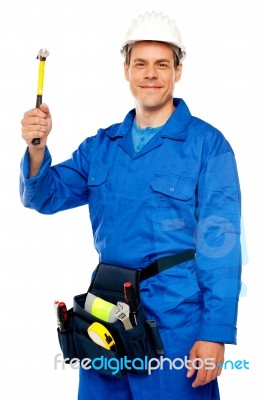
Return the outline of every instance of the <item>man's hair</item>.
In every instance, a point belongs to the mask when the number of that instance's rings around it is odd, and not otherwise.
[[[125,60],[125,64],[128,66],[130,65],[131,53],[132,47],[127,51]],[[173,49],[174,65],[174,67],[176,70],[179,64],[179,59],[175,51]]]

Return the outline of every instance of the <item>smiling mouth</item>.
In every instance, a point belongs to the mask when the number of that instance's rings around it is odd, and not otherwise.
[[[140,88],[144,89],[153,90],[157,90],[162,88],[159,86],[148,86],[144,85],[146,86],[140,86]]]

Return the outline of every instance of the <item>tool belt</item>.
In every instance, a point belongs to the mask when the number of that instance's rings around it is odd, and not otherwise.
[[[72,363],[79,360],[83,368],[92,369],[121,378],[123,373],[148,374],[148,363],[165,353],[159,331],[156,325],[156,321],[147,319],[140,297],[139,283],[171,267],[195,258],[195,253],[192,249],[181,253],[159,259],[143,269],[133,269],[100,263],[97,267],[87,293],[75,296],[73,300],[73,307],[67,311],[67,315],[64,331],[58,330],[58,337],[65,363]],[[124,300],[124,282],[131,282],[136,294],[137,302],[136,325],[127,331],[121,321],[106,322],[87,312],[84,308],[85,302],[88,292],[109,302],[115,304]],[[95,343],[89,336],[87,329],[95,322],[99,322],[109,331],[113,338],[115,344],[109,350]]]

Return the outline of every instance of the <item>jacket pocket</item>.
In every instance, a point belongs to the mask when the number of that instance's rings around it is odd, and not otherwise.
[[[155,198],[155,205],[158,207],[170,207],[183,208],[187,206],[187,204],[191,205],[194,201],[196,188],[196,182],[192,180],[180,177],[180,176],[173,174],[161,172],[157,172],[154,178],[151,183],[151,187],[153,191]]]
[[[89,206],[90,214],[92,218],[97,215],[100,209],[103,209],[106,200],[108,189],[106,185],[111,167],[110,165],[92,164],[90,168],[87,184],[89,192]]]
[[[109,173],[111,167],[109,165],[93,164],[95,165],[92,164],[90,168],[90,170],[87,183],[89,187],[95,187],[99,186],[105,182]]]

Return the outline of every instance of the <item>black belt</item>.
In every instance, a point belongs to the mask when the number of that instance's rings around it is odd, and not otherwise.
[[[128,281],[132,282],[134,288],[139,299],[139,283],[167,269],[187,261],[195,259],[195,251],[189,249],[174,255],[163,257],[158,259],[143,269],[136,269],[123,267],[102,263],[98,265],[91,283],[89,290],[93,295],[95,290],[99,296],[99,292],[111,292],[123,295],[123,291],[124,283]]]
[[[180,253],[173,255],[160,258],[155,261],[151,264],[140,271],[139,280],[140,281],[142,281],[151,277],[169,268],[184,262],[189,261],[195,259],[195,251],[193,250],[187,250]]]

